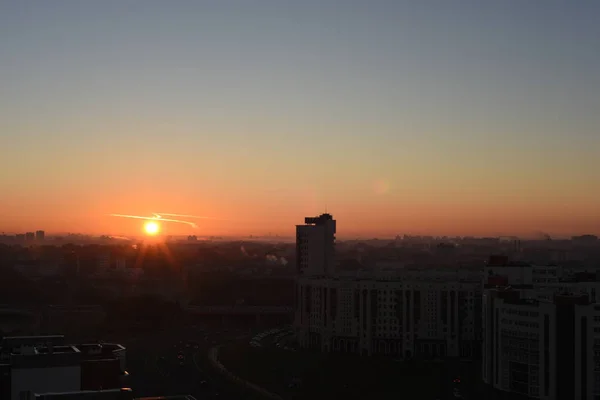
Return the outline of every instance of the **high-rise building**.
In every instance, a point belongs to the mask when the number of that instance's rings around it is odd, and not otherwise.
[[[305,218],[305,225],[297,225],[296,230],[296,243],[297,273],[304,275],[332,275],[335,271],[335,244],[336,222],[330,214],[323,214],[317,217],[309,217]]]
[[[25,237],[26,241],[30,242],[35,240],[35,233],[33,232],[26,232]]]
[[[297,269],[298,275],[295,288],[295,313],[294,324],[299,342],[302,347],[316,349],[327,352],[349,352],[368,355],[383,354],[403,358],[421,357],[426,358],[452,356],[473,357],[480,354],[481,274],[466,271],[397,269],[386,271],[377,270],[348,272],[335,270],[335,239],[336,225],[331,215],[325,214],[318,217],[304,219],[306,224],[297,226]]]
[[[44,241],[45,237],[45,232],[43,230],[39,230],[35,232],[35,235],[36,241],[40,242]]]
[[[575,399],[590,400],[598,398],[600,394],[600,353],[596,348],[596,343],[600,343],[600,336],[594,332],[600,332],[600,306],[590,303],[587,295],[558,293],[554,295],[552,301],[541,301],[528,298],[531,292],[509,288],[490,288],[484,290],[483,307],[483,340],[482,375],[484,382],[496,390],[545,400],[564,399]]]

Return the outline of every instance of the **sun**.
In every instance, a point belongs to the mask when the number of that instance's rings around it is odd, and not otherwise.
[[[144,230],[147,235],[151,235],[151,236],[155,235],[159,233],[160,227],[158,223],[153,221],[146,221],[144,225]]]

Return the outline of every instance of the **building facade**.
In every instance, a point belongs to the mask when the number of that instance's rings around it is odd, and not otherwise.
[[[330,214],[323,214],[317,217],[309,217],[305,218],[305,224],[296,226],[296,241],[297,273],[300,275],[317,275],[321,276],[334,274],[335,270],[335,244],[336,222]]]
[[[481,275],[458,271],[438,270],[379,269],[371,271],[342,272],[335,269],[335,241],[336,225],[331,215],[325,214],[318,217],[304,219],[306,224],[297,226],[297,278],[295,288],[295,311],[294,324],[301,347],[318,349],[325,352],[349,352],[368,355],[383,354],[401,358],[472,357],[480,354]]]
[[[570,294],[558,293],[553,296],[552,301],[543,301],[529,298],[530,291],[508,288],[486,288],[483,297],[483,343],[482,374],[484,382],[497,390],[545,400],[562,399],[575,399],[590,400],[600,398],[599,384],[600,378],[598,367],[600,360],[597,348],[600,343],[599,329],[596,325],[600,323],[600,305],[592,304],[586,294]]]
[[[326,278],[312,277],[301,277],[297,280],[294,324],[301,347],[319,349],[325,352],[349,352],[367,355],[390,355],[400,358],[476,357],[480,351],[481,330],[477,316],[481,314],[481,294],[478,276],[473,279],[465,279],[457,274],[444,271],[404,271],[400,276],[393,274],[380,274],[368,276],[339,276]]]

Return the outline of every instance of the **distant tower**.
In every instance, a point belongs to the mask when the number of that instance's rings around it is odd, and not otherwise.
[[[35,232],[36,241],[40,242],[44,241],[45,237],[45,232],[43,230],[39,230]]]
[[[26,241],[30,242],[35,240],[35,233],[33,232],[26,232],[25,237]]]
[[[334,273],[335,263],[335,244],[336,222],[330,214],[323,214],[317,217],[309,217],[305,218],[305,225],[297,225],[296,230],[296,250],[297,264],[296,266],[298,274],[311,275],[330,275]]]

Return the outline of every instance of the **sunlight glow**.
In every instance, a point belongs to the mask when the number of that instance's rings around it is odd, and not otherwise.
[[[145,233],[152,236],[158,234],[160,228],[158,223],[153,221],[147,221],[144,225],[144,229]]]

